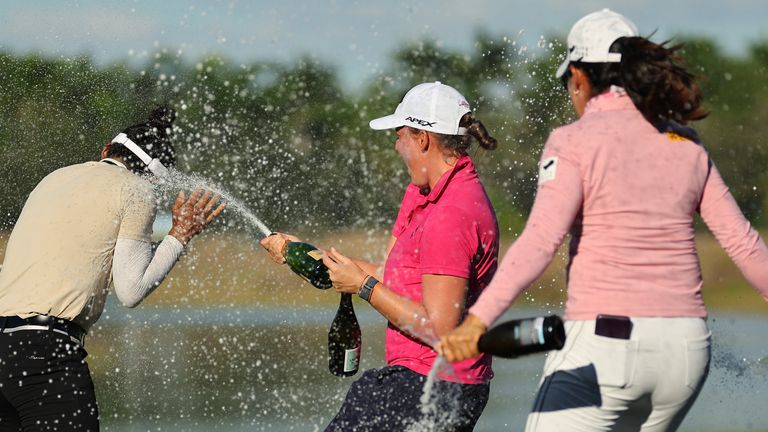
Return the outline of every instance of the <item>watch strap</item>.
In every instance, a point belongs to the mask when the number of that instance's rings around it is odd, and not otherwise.
[[[376,284],[380,283],[376,278],[372,276],[368,276],[362,286],[358,293],[359,297],[368,302],[369,302],[372,295],[373,290]]]

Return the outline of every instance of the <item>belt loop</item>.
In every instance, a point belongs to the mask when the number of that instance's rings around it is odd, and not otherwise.
[[[1,317],[0,318],[0,333],[2,333],[6,326],[7,318],[8,317],[3,316]]]

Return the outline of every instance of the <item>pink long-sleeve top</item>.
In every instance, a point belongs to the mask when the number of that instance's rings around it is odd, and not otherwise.
[[[653,317],[706,317],[706,312],[701,293],[702,279],[694,238],[694,214],[698,212],[718,241],[749,282],[768,300],[768,247],[743,215],[704,148],[700,145],[674,132],[661,132],[644,119],[625,92],[613,87],[609,92],[590,99],[580,120],[551,132],[539,164],[539,184],[536,198],[524,231],[508,250],[493,280],[469,311],[490,326],[527,287],[541,275],[569,231],[571,235],[567,284],[566,320],[590,320],[601,314]]]

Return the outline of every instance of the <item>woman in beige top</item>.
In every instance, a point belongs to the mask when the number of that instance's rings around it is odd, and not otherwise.
[[[64,167],[46,176],[31,193],[10,236],[0,277],[0,431],[38,430],[97,431],[99,427],[97,404],[83,346],[83,336],[101,314],[110,280],[114,282],[115,292],[125,306],[134,307],[158,286],[173,266],[188,242],[222,212],[224,206],[213,193],[196,191],[188,197],[181,191],[173,207],[173,226],[153,255],[150,238],[156,211],[151,176],[163,176],[175,161],[175,154],[170,138],[175,111],[158,107],[147,121],[128,127],[102,149],[101,160]]]

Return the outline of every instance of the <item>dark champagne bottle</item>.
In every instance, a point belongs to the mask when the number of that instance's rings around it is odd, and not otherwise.
[[[332,374],[342,377],[347,377],[356,374],[359,368],[361,349],[361,330],[353,308],[352,294],[342,292],[339,307],[329,330],[328,337],[329,369]]]
[[[316,287],[324,290],[332,287],[332,283],[328,274],[328,269],[322,261],[322,252],[312,245],[304,242],[287,242],[283,249],[283,254],[290,269]]]
[[[565,344],[565,332],[561,318],[555,315],[544,317],[536,317],[512,320],[501,324],[489,330],[481,336],[478,342],[479,351],[503,358],[513,358],[524,355],[552,350],[560,350]]]

